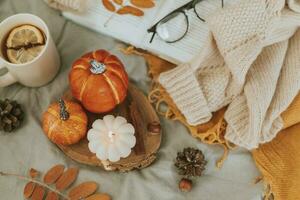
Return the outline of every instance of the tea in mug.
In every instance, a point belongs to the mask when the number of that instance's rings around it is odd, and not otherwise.
[[[27,24],[25,24],[16,27],[9,31],[9,32],[2,42],[2,53],[7,61],[16,64],[21,64],[26,63],[31,61],[35,58],[41,53],[45,46],[46,40],[45,34],[41,30],[35,26]]]

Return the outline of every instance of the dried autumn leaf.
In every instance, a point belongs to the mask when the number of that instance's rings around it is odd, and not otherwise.
[[[32,182],[30,182],[26,184],[24,188],[24,198],[28,199],[29,198],[31,197],[35,188],[35,186],[36,184]]]
[[[128,14],[130,14],[136,16],[143,16],[144,14],[145,13],[141,10],[137,8],[130,6],[125,6],[121,8],[116,12],[121,15]]]
[[[32,178],[36,178],[39,174],[39,173],[36,169],[32,168],[31,168],[29,172],[30,177]]]
[[[123,0],[113,0],[113,2],[119,5],[122,5],[123,4]]]
[[[111,197],[107,194],[95,194],[85,199],[86,200],[111,200]]]
[[[71,189],[68,195],[71,200],[80,200],[81,198],[85,198],[96,192],[97,188],[98,188],[98,184],[96,182],[90,181],[89,182],[85,182]]]
[[[151,0],[130,0],[131,4],[137,7],[142,8],[151,8],[155,6],[155,3]]]
[[[116,9],[112,2],[109,1],[111,0],[102,0],[102,2],[105,8],[110,11],[113,12],[115,12]]]
[[[45,194],[45,188],[39,185],[37,185],[34,190],[32,196],[32,198],[30,199],[35,200],[43,200],[43,198]]]
[[[53,167],[45,174],[44,179],[44,183],[48,184],[49,185],[55,183],[58,179],[63,174],[65,167],[64,165],[56,165]]]
[[[76,179],[78,175],[79,170],[77,169],[79,168],[70,168],[65,172],[63,173],[61,177],[57,180],[56,185],[56,189],[60,191],[61,191],[69,187]]]
[[[59,200],[59,198],[58,194],[52,191],[48,192],[48,193],[45,199],[46,200]]]

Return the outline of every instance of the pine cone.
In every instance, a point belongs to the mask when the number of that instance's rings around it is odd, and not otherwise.
[[[192,148],[186,148],[182,151],[184,152],[178,152],[175,163],[175,165],[178,169],[178,173],[181,175],[188,176],[186,177],[197,176],[201,176],[207,162],[203,154],[200,150]]]
[[[24,113],[22,110],[20,105],[15,101],[10,100],[9,99],[1,100],[0,101],[0,130],[4,130],[6,132],[11,132],[17,128],[20,127],[21,123],[22,122],[24,117]]]

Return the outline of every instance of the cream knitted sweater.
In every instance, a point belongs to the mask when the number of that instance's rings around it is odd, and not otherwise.
[[[212,113],[229,104],[225,116],[228,126],[225,134],[226,139],[240,146],[250,149],[256,148],[261,143],[269,141],[275,137],[283,125],[280,115],[288,106],[299,92],[300,84],[300,30],[296,31],[300,25],[300,10],[296,0],[252,0],[246,0],[227,7],[215,13],[207,19],[207,24],[211,32],[204,49],[199,56],[189,63],[180,65],[174,69],[160,75],[159,81],[169,94],[191,125],[201,124],[210,120]]]

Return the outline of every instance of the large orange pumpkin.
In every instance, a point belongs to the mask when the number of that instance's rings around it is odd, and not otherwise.
[[[59,103],[57,102],[50,105],[46,112],[44,112],[42,122],[43,129],[48,138],[53,142],[57,144],[65,145],[69,145],[74,144],[78,142],[86,136],[87,130],[88,119],[86,114],[80,104],[70,101],[60,99]]]
[[[91,112],[98,113],[102,113],[107,112],[112,110],[126,98],[128,86],[128,76],[121,61],[115,56],[104,50],[96,50],[98,51],[91,52],[84,55],[73,63],[72,69],[69,75],[70,85],[73,96],[81,102],[85,108]]]

